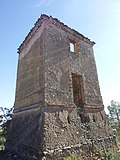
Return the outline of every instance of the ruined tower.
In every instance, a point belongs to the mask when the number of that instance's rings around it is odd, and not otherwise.
[[[89,146],[93,142],[101,139],[107,142],[107,138],[112,140],[111,132],[107,126],[103,103],[100,91],[93,50],[93,46],[95,43],[81,34],[61,22],[57,19],[46,15],[41,15],[41,16],[30,31],[18,50],[19,57],[16,88],[16,92],[14,108],[14,113],[10,130],[10,134],[8,143],[8,147],[12,150],[26,154],[30,156],[37,153],[40,158],[45,157],[50,157],[47,159],[57,159],[71,153],[82,154],[80,153],[85,151],[83,146]]]

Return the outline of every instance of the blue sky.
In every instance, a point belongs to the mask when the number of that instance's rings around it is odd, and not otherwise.
[[[14,105],[15,89],[16,82],[17,64],[18,58],[17,49],[22,42],[29,31],[33,26],[35,22],[40,16],[43,13],[50,15],[60,20],[69,26],[75,29],[87,37],[96,42],[96,44],[94,47],[94,52],[96,61],[99,80],[101,92],[103,99],[104,105],[107,107],[112,99],[120,102],[120,54],[120,0],[59,0],[61,1],[55,0],[5,0],[0,2],[0,57],[0,107],[11,107]]]

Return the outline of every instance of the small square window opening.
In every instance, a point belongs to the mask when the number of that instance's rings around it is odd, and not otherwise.
[[[69,47],[71,52],[79,53],[78,52],[78,46],[76,42],[72,40],[70,40]]]

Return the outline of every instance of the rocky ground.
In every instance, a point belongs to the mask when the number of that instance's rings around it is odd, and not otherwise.
[[[8,153],[10,152],[3,150],[5,151],[0,151],[0,160],[29,160],[27,159],[22,157],[22,158],[13,153]],[[101,158],[98,156],[94,155],[92,158],[92,160],[105,160],[102,156]],[[32,159],[28,159],[31,160],[38,160],[33,157]],[[88,156],[82,158],[86,160],[86,157]],[[91,160],[91,158],[89,157],[87,158]],[[67,160],[67,158],[65,159]],[[72,160],[72,158],[70,159]]]

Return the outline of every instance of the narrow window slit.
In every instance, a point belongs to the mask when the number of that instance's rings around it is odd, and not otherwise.
[[[94,114],[93,117],[93,122],[96,122],[96,118]]]
[[[67,118],[68,124],[70,124],[70,117],[68,115]]]

